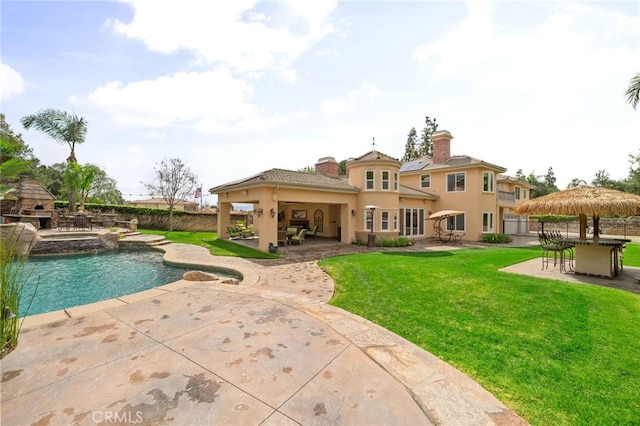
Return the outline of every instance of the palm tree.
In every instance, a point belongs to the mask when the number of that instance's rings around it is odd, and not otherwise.
[[[70,154],[67,160],[67,164],[77,163],[77,159],[75,155],[75,146],[85,141],[88,123],[84,118],[60,110],[52,109],[44,109],[33,115],[26,116],[21,119],[21,123],[27,130],[33,128],[46,134],[56,141],[67,144],[70,149]],[[75,211],[75,191],[69,190],[69,207],[70,211]]]
[[[625,93],[626,98],[627,102],[631,104],[635,110],[640,100],[640,72],[633,77],[631,79],[628,87]]]

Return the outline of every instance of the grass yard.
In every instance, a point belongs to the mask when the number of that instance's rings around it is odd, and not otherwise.
[[[248,258],[261,259],[276,259],[281,257],[280,253],[267,253],[247,247],[225,240],[218,240],[216,232],[198,232],[176,231],[166,231],[138,229],[138,233],[149,234],[164,236],[166,239],[176,243],[181,243],[197,245],[205,247],[209,249],[212,255],[221,256],[227,256]]]
[[[500,272],[498,268],[539,256],[539,248],[491,248],[413,253],[403,252],[388,253],[376,252],[333,257],[318,263],[336,280],[336,294],[331,303],[370,320],[402,336],[453,365],[480,383],[502,401],[534,425],[619,425],[640,424],[640,295],[591,285],[579,285]],[[628,244],[624,265],[640,265],[640,249],[638,244]]]

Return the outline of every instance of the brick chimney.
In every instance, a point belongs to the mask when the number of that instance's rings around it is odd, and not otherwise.
[[[432,158],[433,164],[439,164],[444,162],[450,158],[450,142],[453,137],[447,130],[440,131],[434,132],[431,136],[433,152]]]
[[[319,159],[315,166],[316,174],[320,174],[325,175],[331,177],[339,177],[339,165],[335,158],[331,157],[324,157]]]

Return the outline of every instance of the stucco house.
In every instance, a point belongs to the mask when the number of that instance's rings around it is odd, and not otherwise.
[[[481,234],[503,232],[505,218],[519,220],[512,212],[516,204],[526,199],[532,186],[527,183],[504,176],[505,168],[464,155],[450,156],[451,134],[447,131],[438,131],[432,135],[433,155],[403,164],[398,160],[375,150],[347,161],[347,176],[340,176],[338,162],[332,157],[320,158],[313,173],[273,169],[211,188],[209,192],[218,196],[218,222],[219,238],[228,238],[224,231],[230,223],[232,203],[254,204],[254,228],[259,238],[259,249],[267,251],[270,243],[277,244],[278,229],[285,226],[317,227],[317,236],[335,238],[344,243],[350,243],[356,240],[366,241],[369,234],[374,233],[377,239],[394,239],[402,236],[414,239],[434,237],[433,222],[428,219],[432,213],[443,210],[458,210],[464,213],[449,219],[446,226],[465,235],[464,239],[477,240]]]

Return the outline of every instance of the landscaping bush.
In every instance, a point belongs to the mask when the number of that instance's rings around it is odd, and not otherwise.
[[[0,281],[2,284],[0,290],[0,358],[2,358],[16,347],[22,322],[18,315],[20,311],[21,299],[22,291],[28,280],[32,271],[24,271],[24,258],[18,250],[19,232],[15,231],[10,234],[5,235],[0,241]]]
[[[493,233],[489,234],[482,234],[480,240],[481,242],[488,243],[496,244],[499,243],[508,243],[512,241],[512,238],[505,234],[500,234]]]
[[[396,239],[376,239],[375,243],[377,247],[406,247],[411,246],[415,243],[412,240],[405,237],[400,237]],[[353,241],[353,245],[368,245],[368,241],[364,241],[359,239]]]

